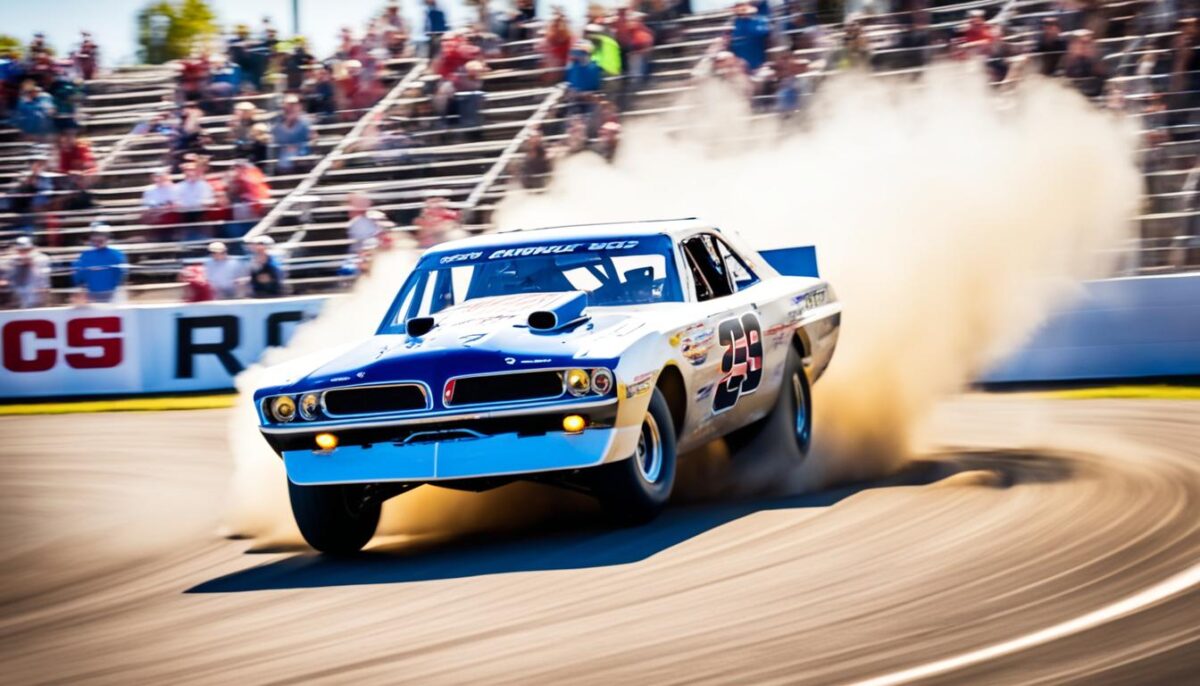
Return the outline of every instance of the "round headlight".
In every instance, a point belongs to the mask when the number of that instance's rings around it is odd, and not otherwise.
[[[593,370],[591,378],[591,390],[600,395],[606,395],[612,390],[614,378],[612,372],[607,369],[601,368]]]
[[[289,422],[294,419],[296,412],[296,405],[294,400],[289,396],[278,396],[271,402],[271,413],[277,421],[284,422]]]
[[[315,393],[309,393],[301,396],[299,404],[299,412],[301,417],[306,420],[311,420],[315,418],[320,406],[320,396]]]
[[[588,393],[591,387],[591,381],[587,371],[580,369],[572,369],[567,372],[566,377],[566,385],[569,392],[574,396],[579,397]]]

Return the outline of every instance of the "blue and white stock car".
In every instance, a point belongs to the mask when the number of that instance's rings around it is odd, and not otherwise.
[[[724,436],[735,450],[765,445],[802,460],[811,439],[811,385],[827,367],[836,345],[842,309],[829,285],[818,277],[812,247],[755,252],[733,235],[693,219],[550,228],[488,235],[442,244],[424,253],[373,337],[320,366],[254,394],[263,435],[285,463],[294,516],[309,545],[328,553],[356,552],[374,536],[383,500],[425,483],[479,491],[524,478],[590,492],[618,520],[641,523],[658,513],[672,493],[678,454]]]

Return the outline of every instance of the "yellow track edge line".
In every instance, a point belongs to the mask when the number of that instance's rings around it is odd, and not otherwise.
[[[1200,386],[1138,385],[1121,385],[1045,391],[1036,394],[1043,397],[1068,400],[1107,399],[1159,399],[1182,400],[1200,400]]]
[[[99,400],[0,405],[0,416],[105,412],[128,411],[154,411],[212,409],[233,407],[238,395],[232,393],[227,394],[169,397],[111,399]]]

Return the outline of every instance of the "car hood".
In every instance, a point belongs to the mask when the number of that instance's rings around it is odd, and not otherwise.
[[[435,314],[436,326],[424,336],[412,337],[405,333],[378,334],[317,366],[308,374],[279,389],[262,389],[266,392],[300,392],[328,387],[401,381],[423,381],[435,389],[453,376],[495,372],[567,367],[576,365],[613,366],[623,350],[650,332],[644,314],[615,308],[590,308],[581,322],[550,333],[531,330],[526,323],[529,313],[549,304],[562,294],[535,294],[493,297],[473,300]]]

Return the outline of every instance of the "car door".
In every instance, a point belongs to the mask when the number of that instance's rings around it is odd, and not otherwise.
[[[706,338],[708,352],[696,370],[697,390],[693,407],[699,435],[707,439],[742,426],[760,415],[763,403],[755,397],[762,387],[764,379],[763,325],[754,287],[758,279],[718,236],[711,233],[700,233],[681,240],[681,248],[693,281],[695,301],[707,305],[705,319],[693,326]],[[682,352],[688,357],[686,346]]]

